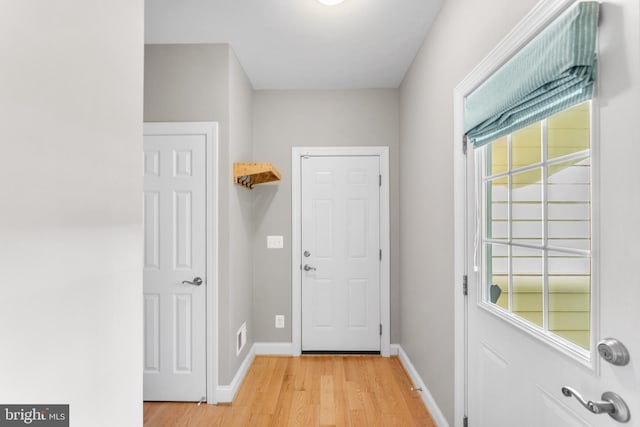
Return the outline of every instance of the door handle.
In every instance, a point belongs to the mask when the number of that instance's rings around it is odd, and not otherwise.
[[[316,268],[311,266],[307,264],[305,264],[303,268],[304,270],[308,272],[309,271],[316,271]]]
[[[595,414],[601,414],[606,413],[616,420],[623,423],[627,422],[630,418],[630,413],[628,407],[622,398],[614,392],[604,392],[601,397],[602,400],[598,401],[588,401],[581,396],[576,390],[570,387],[564,386],[561,390],[563,395],[567,397],[575,397],[586,409]]]
[[[199,277],[195,277],[192,282],[187,280],[182,281],[182,284],[188,285],[201,286],[203,282],[203,280]]]

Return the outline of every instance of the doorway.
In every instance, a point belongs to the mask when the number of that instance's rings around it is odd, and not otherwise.
[[[293,353],[298,356],[303,350],[352,351],[379,351],[384,356],[389,356],[390,327],[389,281],[389,198],[388,147],[293,147],[292,152],[292,309]],[[377,273],[371,280],[353,277],[350,283],[347,279],[350,267],[346,256],[342,256],[338,262],[323,252],[322,245],[327,242],[315,241],[311,230],[320,231],[320,225],[325,224],[327,230],[335,228],[334,233],[341,228],[336,225],[329,226],[327,221],[341,221],[344,225],[342,235],[347,236],[346,229],[350,219],[359,225],[354,227],[353,243],[359,242],[360,264],[365,260],[376,262],[368,266]],[[307,191],[323,191],[307,184],[311,182],[322,183],[313,174],[323,169],[320,177],[328,178],[338,167],[343,178],[338,179],[337,175],[329,180],[348,192],[350,178],[354,187],[363,190],[353,211],[349,214],[346,192],[340,200],[332,199],[338,194],[331,190],[321,197],[323,203],[314,203],[318,209],[314,210],[312,199],[304,196]],[[342,212],[339,216],[320,218],[316,221],[311,218],[322,213],[322,207],[333,204],[342,205]],[[367,221],[360,221],[366,213],[364,199],[377,205],[375,218],[367,216]],[[340,279],[344,285],[342,290],[327,277],[339,271],[344,276]],[[341,238],[340,248],[345,249],[350,244]],[[362,179],[370,174],[368,190]],[[340,331],[335,340],[331,338],[336,330]],[[316,235],[325,238],[328,234],[324,232]],[[306,161],[314,167],[305,168]],[[304,248],[304,244],[313,246],[313,253],[310,247]],[[350,294],[354,304],[348,303]],[[361,227],[365,223],[369,224],[367,229]],[[330,247],[337,248],[335,241]],[[304,219],[307,214],[311,222]],[[340,307],[339,301],[346,301]],[[376,233],[370,232],[372,226]]]
[[[217,296],[217,244],[217,204],[216,199],[217,123],[145,123],[144,128],[144,383],[143,399],[149,401],[205,401],[216,404],[215,392],[217,383]]]

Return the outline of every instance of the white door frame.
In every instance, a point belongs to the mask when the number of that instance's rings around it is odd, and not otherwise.
[[[218,184],[219,159],[218,152],[218,122],[144,122],[144,135],[204,135],[206,147],[206,181],[205,185],[206,199],[206,272],[205,280],[206,292],[206,355],[207,377],[206,381],[207,399],[207,404],[217,404],[216,390],[218,383],[218,285]]]
[[[301,216],[302,212],[301,181],[301,158],[305,156],[378,156],[380,160],[380,172],[382,176],[382,181],[380,197],[380,243],[382,251],[382,257],[380,277],[380,321],[382,325],[382,332],[380,346],[381,356],[390,357],[390,229],[389,206],[389,148],[381,146],[375,147],[292,147],[292,154],[292,315],[292,354],[298,357],[301,353],[301,312],[302,308],[301,303]]]
[[[462,150],[462,142],[464,134],[464,106],[465,98],[565,10],[578,0],[541,0],[470,73],[466,78],[455,87],[453,92],[454,114],[453,148],[454,170],[454,303],[454,426],[462,425],[467,406],[466,382],[467,336],[466,320],[468,303],[462,291],[462,278],[466,273],[467,258],[466,253],[467,233],[472,232],[466,228],[467,222],[465,208],[467,193],[466,158]],[[471,146],[468,153],[471,155]]]

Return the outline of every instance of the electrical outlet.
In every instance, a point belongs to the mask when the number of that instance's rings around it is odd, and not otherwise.
[[[284,328],[285,326],[285,316],[283,315],[276,315],[275,318],[275,328]]]

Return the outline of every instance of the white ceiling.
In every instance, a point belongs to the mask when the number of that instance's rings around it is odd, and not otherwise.
[[[145,41],[150,44],[169,43],[229,43],[236,53],[255,89],[333,89],[356,88],[395,88],[399,86],[443,0],[346,0],[340,5],[329,7],[312,0],[145,0]]]

